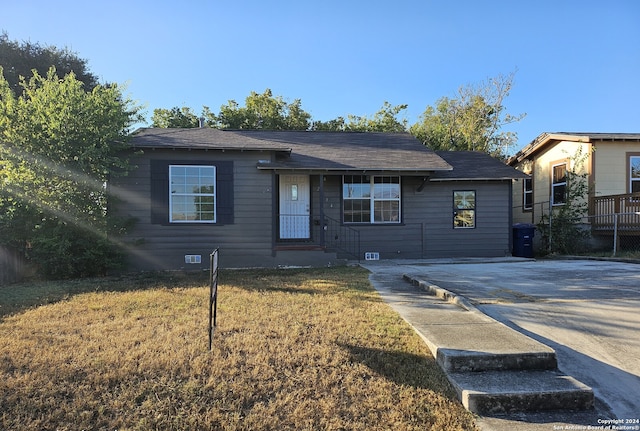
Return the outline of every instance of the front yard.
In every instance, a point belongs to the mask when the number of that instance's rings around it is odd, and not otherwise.
[[[473,416],[455,400],[454,393],[423,342],[399,316],[382,302],[369,283],[366,269],[345,267],[320,269],[222,271],[220,275],[218,322],[211,353],[207,350],[208,291],[206,274],[154,274],[63,282],[13,285],[0,288],[0,429],[75,430],[295,430],[476,430]]]

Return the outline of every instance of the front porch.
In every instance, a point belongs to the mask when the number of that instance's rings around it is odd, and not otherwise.
[[[353,228],[325,215],[322,210],[308,215],[278,214],[279,235],[274,246],[274,252],[308,252],[321,251],[327,253],[334,253],[340,258],[359,261],[361,259],[360,232]],[[310,232],[302,237],[296,238],[299,232]]]
[[[594,235],[610,235],[615,232],[619,236],[636,236],[640,235],[640,193],[632,193],[628,194],[622,194],[591,197],[590,208],[591,229]]]
[[[356,176],[338,172],[328,174],[311,172],[305,174],[284,172],[275,176],[277,194],[274,198],[274,252],[281,255],[285,252],[308,254],[322,250],[326,253],[335,253],[338,258],[359,261],[365,259],[367,253],[380,259],[397,258],[424,258],[428,252],[425,241],[427,229],[435,229],[439,234],[443,229],[425,220],[425,204],[429,202],[423,193],[415,191],[424,183],[424,177],[392,176],[379,175]],[[436,215],[449,227],[451,213],[448,209]],[[343,183],[345,174],[353,183]],[[355,196],[345,203],[345,194]],[[450,241],[445,241],[445,247],[450,247]],[[400,195],[404,197],[402,207]]]
[[[331,253],[342,259],[360,260],[361,256],[359,231],[337,219],[339,215],[340,201],[338,193],[340,189],[340,176],[319,174],[303,175],[297,173],[277,175],[278,190],[276,207],[278,211],[276,218],[274,251],[277,253],[292,252],[304,253],[319,252]]]

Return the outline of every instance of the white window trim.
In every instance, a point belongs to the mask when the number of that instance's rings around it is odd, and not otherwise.
[[[528,211],[533,209],[533,178],[527,178],[523,180],[523,200],[522,205],[524,210]],[[531,203],[528,207],[526,203],[528,194],[532,198],[530,199]],[[528,180],[529,184],[530,182],[530,188],[527,189],[526,185]]]
[[[216,196],[217,188],[217,171],[216,166],[212,165],[169,165],[169,222],[179,224],[212,224],[216,223],[217,217],[217,200]],[[214,175],[214,193],[172,193],[172,168],[212,168]],[[213,220],[185,220],[181,219],[177,220],[173,219],[173,196],[208,196],[213,197]]]
[[[629,157],[629,193],[633,193],[633,186],[634,182],[636,182],[640,183],[640,177],[636,178],[634,178],[632,174],[633,169],[633,162],[632,164],[633,159],[639,159],[640,161],[640,155],[632,155],[630,156]]]
[[[553,206],[560,206],[566,204],[566,193],[567,181],[566,181],[568,170],[568,166],[566,162],[556,163],[551,166],[551,194],[550,199]],[[563,182],[554,183],[554,172],[557,166],[565,166],[565,181]],[[554,192],[555,188],[561,186],[565,186],[565,202],[556,203],[554,198],[555,194]]]

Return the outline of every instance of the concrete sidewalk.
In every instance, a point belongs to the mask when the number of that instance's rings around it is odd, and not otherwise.
[[[403,267],[392,262],[372,262],[361,265],[371,271],[370,280],[385,301],[409,323],[423,339],[452,384],[464,406],[471,411],[480,415],[477,421],[483,430],[545,430],[572,425],[597,426],[600,419],[609,417],[608,412],[596,402],[590,388],[558,370],[555,352],[551,348],[516,331],[480,312],[464,298],[432,285],[416,276],[403,276]]]

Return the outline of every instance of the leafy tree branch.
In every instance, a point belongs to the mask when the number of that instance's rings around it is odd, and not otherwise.
[[[99,274],[118,264],[120,257],[118,248],[110,236],[124,229],[124,222],[113,219],[107,210],[112,197],[107,183],[113,176],[125,174],[130,167],[123,154],[130,131],[129,127],[140,120],[139,109],[133,102],[123,97],[121,89],[115,85],[98,85],[88,92],[72,72],[60,79],[53,66],[44,77],[35,70],[28,81],[23,78],[20,82],[22,90],[17,96],[0,70],[0,242],[22,252],[25,257],[36,263],[44,275],[57,278]]]

